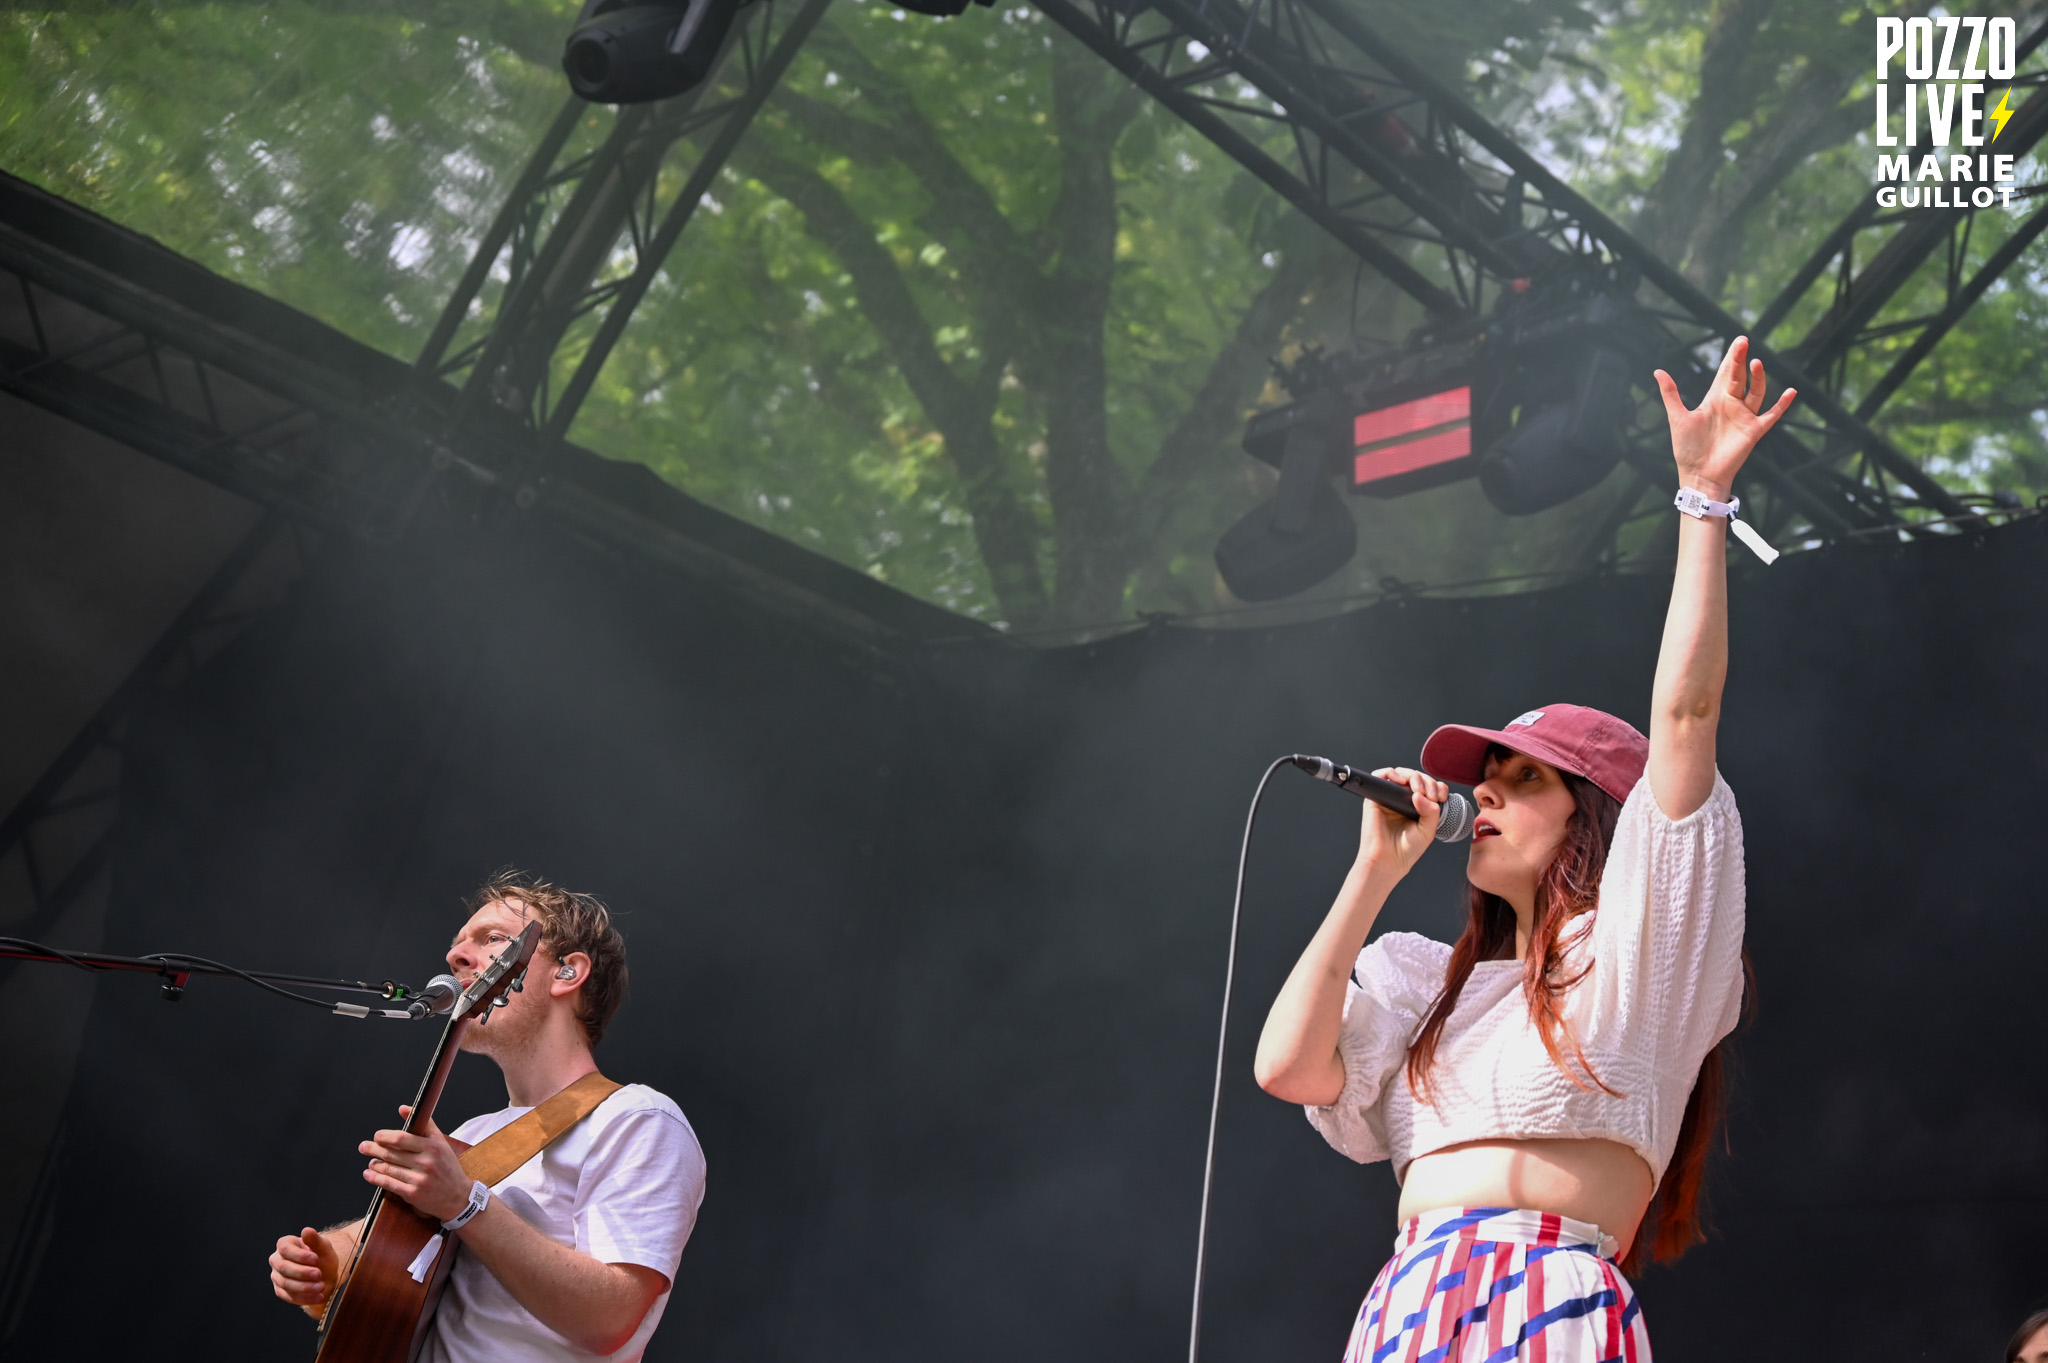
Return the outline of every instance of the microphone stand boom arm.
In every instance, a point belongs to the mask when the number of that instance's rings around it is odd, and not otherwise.
[[[411,1000],[416,992],[405,984],[387,979],[378,984],[357,980],[331,979],[286,973],[247,971],[204,958],[178,953],[160,953],[140,957],[57,949],[23,939],[0,937],[0,958],[64,965],[93,972],[130,972],[160,975],[166,1000],[178,1002],[191,975],[201,975],[240,979],[283,996],[351,1017],[384,1016],[410,1020],[414,1015],[402,1009],[376,1009],[361,1005],[317,1000],[278,986],[292,984],[350,993],[370,994],[399,1004]]]

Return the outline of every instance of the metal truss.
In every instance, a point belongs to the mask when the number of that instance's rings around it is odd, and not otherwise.
[[[1302,4],[1260,1],[1249,10],[1231,0],[1157,0],[1147,5],[1041,0],[1037,7],[1210,140],[1443,321],[1479,315],[1490,285],[1525,276],[1572,253],[1544,223],[1525,229],[1516,216],[1521,188],[1502,179],[1490,188],[1464,171],[1457,148],[1438,145],[1435,111],[1380,73],[1369,74],[1354,47]],[[1445,269],[1434,275],[1410,263],[1415,241],[1437,248]]]
[[[313,537],[274,512],[265,514],[229,553],[159,638],[0,823],[0,882],[22,898],[3,906],[11,935],[41,939],[96,885],[104,885],[111,864],[129,723],[139,708],[181,682],[262,613],[277,608],[305,573]],[[41,1165],[0,1267],[0,1346],[17,1324],[42,1262],[54,1214],[55,1174],[65,1145],[61,1120],[42,1152]],[[166,973],[167,998],[183,978]],[[10,978],[12,962],[0,962],[0,982]]]
[[[603,137],[584,133],[587,105],[565,105],[487,232],[419,358],[409,369],[354,354],[324,364],[153,285],[132,243],[94,253],[72,249],[83,215],[16,182],[0,179],[0,387],[244,495],[302,524],[382,541],[401,536],[424,511],[468,517],[534,510],[587,539],[655,555],[815,616],[821,606],[862,637],[874,636],[874,615],[782,581],[599,489],[612,472],[554,476],[576,413],[632,315],[733,149],[820,18],[828,0],[756,0],[712,76],[692,97],[617,114]],[[1560,285],[1627,300],[1657,328],[1656,361],[1697,391],[1707,381],[1713,344],[1747,329],[1452,92],[1401,54],[1339,0],[1035,0],[1037,6],[1416,299],[1435,330],[1481,329],[1505,295]],[[1951,220],[1858,214],[1841,228],[1754,329],[1758,354],[1806,397],[1802,420],[1775,431],[1747,476],[1765,527],[1820,539],[1893,530],[1937,532],[1974,513],[1869,427],[1876,408],[2041,229],[2033,219],[1973,274],[1962,270],[1968,231]],[[1897,322],[1878,310],[1943,242],[1949,244],[1948,304],[1926,317]],[[1840,354],[1911,326],[1918,332],[1886,376],[1858,396],[1842,391]],[[1829,269],[1847,282],[1820,327],[1780,355],[1762,343]],[[2000,140],[2030,146],[2048,131],[2048,89],[2037,89]],[[1850,270],[1860,233],[1886,229],[1892,236],[1860,274]],[[1638,467],[1651,480],[1670,476],[1646,426]],[[569,348],[589,337],[560,392],[549,391]],[[694,149],[686,168],[671,163],[678,140]]]
[[[619,332],[738,140],[823,12],[828,0],[807,0],[778,28],[774,0],[756,0],[733,28],[710,79],[679,100],[621,109],[595,149],[566,155],[591,106],[572,98],[556,117],[448,302],[407,383],[311,362],[146,282],[152,262],[118,231],[100,229],[97,252],[75,250],[79,213],[16,181],[0,187],[0,388],[267,507],[259,527],[232,553],[130,676],[0,824],[0,868],[17,861],[32,904],[22,919],[32,938],[48,926],[103,869],[108,855],[121,733],[133,704],[188,668],[195,643],[221,634],[223,608],[287,523],[377,541],[397,540],[427,507],[472,518],[503,502],[548,516],[576,534],[666,558],[759,596],[795,597],[869,639],[875,622],[787,588],[568,479],[536,485],[543,451],[552,453]],[[547,375],[564,336],[581,316],[607,309],[568,402],[548,403]],[[672,195],[660,194],[671,146],[696,139],[704,146]],[[495,313],[475,306],[502,257],[505,282]],[[523,414],[528,430],[480,417],[485,404]],[[459,344],[476,311],[484,314],[483,334]],[[467,374],[465,386],[451,402],[442,381]],[[545,425],[553,432],[546,446],[531,428]]]
[[[145,655],[0,824],[0,873],[13,883],[25,885],[30,902],[25,913],[12,914],[14,934],[36,939],[45,933],[105,869],[110,858],[125,733],[129,718],[140,704],[174,686],[249,623],[258,612],[277,605],[286,587],[303,576],[310,546],[275,512],[266,514],[232,550]]]
[[[346,373],[305,365],[242,330],[206,323],[178,302],[115,269],[78,258],[62,241],[66,225],[44,195],[11,185],[0,197],[0,388],[313,527],[382,540],[397,536],[434,475],[434,450],[393,408]]]
[[[1882,209],[1868,196],[1842,219],[1760,313],[1754,331],[1764,339],[1776,334],[1821,281],[1833,280],[1833,291],[1817,319],[1786,350],[1831,394],[1845,402],[1855,400],[1854,415],[1870,422],[1981,295],[2010,267],[2048,224],[2048,207],[2034,212],[1973,271],[1966,269],[1973,230],[1986,210]],[[2015,79],[2013,89],[2032,89],[1992,144],[1982,150],[2022,158],[2048,136],[2048,73],[2034,72]],[[1943,302],[1932,311],[1899,316],[1893,305],[1939,253]],[[1851,359],[1871,345],[1905,336],[1912,338],[1881,376],[1858,391],[1852,379]],[[2043,21],[2020,42],[2016,60],[2028,61],[2048,38],[2048,21]],[[1913,160],[1932,150],[1923,137],[1921,143],[1899,149]]]
[[[1184,119],[1423,306],[1434,329],[1478,325],[1503,292],[1565,280],[1631,300],[1662,332],[1663,352],[1644,359],[1667,367],[1693,393],[1704,390],[1717,344],[1744,333],[1777,379],[1800,389],[1806,410],[1774,432],[1746,474],[1752,501],[1760,486],[1766,526],[1821,540],[1880,530],[1940,529],[1975,513],[1886,440],[1824,383],[1816,383],[1800,351],[1779,352],[1555,175],[1461,97],[1404,55],[1340,0],[1153,0],[1143,4],[1093,0],[1032,0],[1041,11]],[[1646,447],[1637,465],[1648,475],[1668,479],[1668,461]]]
[[[612,463],[529,426],[492,404],[458,428],[455,393],[410,369],[21,181],[0,174],[0,389],[256,502],[302,526],[375,542],[393,542],[425,523],[441,531],[522,516],[605,552],[657,564],[732,593],[810,634],[850,647],[863,666],[876,663],[896,639],[959,632],[962,621],[695,501],[639,466]]]
[[[2048,225],[2048,204],[2036,210],[1966,279],[1959,268],[1969,234],[1963,230],[1952,242],[1948,269],[1943,273],[1947,296],[1940,310],[1890,327],[1891,335],[1912,330],[1915,338],[1878,379],[1862,393],[1854,411],[1862,419],[1871,421],[1921,363],[1992,284],[2010,268]]]
[[[38,1170],[5,1260],[0,1260],[0,1345],[5,1345],[19,1325],[55,1226],[56,1195],[66,1142],[67,1124],[61,1116],[40,1160]]]
[[[452,423],[460,430],[486,402],[507,409],[559,442],[636,307],[737,144],[824,12],[829,0],[778,0],[756,0],[740,13],[707,80],[673,101],[618,107],[608,135],[593,149],[573,149],[573,135],[593,107],[572,96],[548,130],[477,249],[414,367],[429,379],[465,378]],[[603,312],[579,365],[559,395],[550,391],[557,355],[580,319]],[[505,276],[495,312],[478,304],[495,270]],[[668,162],[678,142],[696,151],[686,175]]]

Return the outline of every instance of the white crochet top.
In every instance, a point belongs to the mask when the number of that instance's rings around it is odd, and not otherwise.
[[[1416,1099],[1403,1073],[1408,1048],[1443,984],[1451,947],[1412,933],[1385,933],[1362,950],[1347,994],[1339,1046],[1347,1081],[1334,1105],[1307,1109],[1309,1120],[1337,1150],[1362,1163],[1391,1158],[1398,1181],[1415,1157],[1461,1143],[1494,1138],[1605,1138],[1630,1146],[1660,1179],[1669,1162],[1700,1062],[1739,1019],[1745,903],[1742,831],[1733,794],[1718,775],[1706,804],[1681,820],[1665,817],[1644,778],[1623,805],[1602,878],[1592,925],[1565,956],[1568,972],[1591,959],[1591,969],[1566,996],[1563,1011],[1595,1074],[1620,1096],[1576,1087],[1548,1056],[1528,1012],[1521,961],[1478,962],[1440,1036],[1427,1106]]]

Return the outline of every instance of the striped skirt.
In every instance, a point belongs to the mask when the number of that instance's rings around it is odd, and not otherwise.
[[[1439,1209],[1408,1221],[1396,1241],[1395,1254],[1376,1279],[1351,1334],[1344,1363],[1651,1363],[1649,1342],[1634,1291],[1612,1263],[1613,1241],[1593,1225],[1540,1212],[1499,1208]]]

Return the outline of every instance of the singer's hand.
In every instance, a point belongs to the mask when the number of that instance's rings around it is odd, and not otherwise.
[[[1419,817],[1411,820],[1364,799],[1358,857],[1323,922],[1285,982],[1262,1029],[1254,1065],[1256,1080],[1265,1091],[1288,1102],[1324,1107],[1337,1102],[1347,1083],[1347,1068],[1338,1048],[1345,1001],[1353,966],[1390,891],[1434,840],[1448,786],[1420,772],[1404,768],[1382,768],[1372,775],[1406,787]]]
[[[1660,369],[1654,372],[1667,413],[1680,482],[1725,502],[1736,475],[1759,440],[1787,412],[1797,392],[1786,388],[1768,410],[1762,407],[1767,388],[1763,362],[1749,358],[1747,337],[1737,337],[1731,344],[1700,406],[1687,410],[1672,376]]]
[[[1416,770],[1395,767],[1378,769],[1372,775],[1408,786],[1419,817],[1413,821],[1370,801],[1364,801],[1358,862],[1403,877],[1434,841],[1443,803],[1450,796],[1447,784]]]

